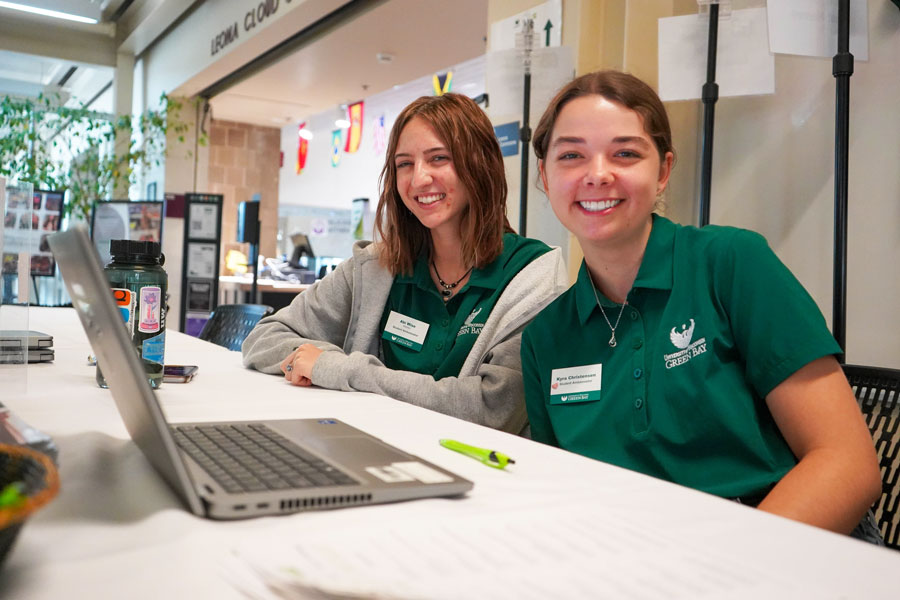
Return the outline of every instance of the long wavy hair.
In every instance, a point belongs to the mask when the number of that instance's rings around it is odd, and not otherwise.
[[[398,115],[390,134],[385,163],[379,181],[380,195],[376,213],[375,226],[380,245],[380,262],[394,275],[412,273],[416,259],[426,252],[430,255],[432,251],[431,233],[405,206],[397,188],[395,156],[400,135],[407,124],[414,118],[421,119],[431,126],[438,137],[449,150],[454,168],[461,184],[468,194],[469,202],[462,215],[460,229],[462,257],[466,264],[483,267],[493,261],[502,251],[502,235],[511,229],[506,216],[507,185],[501,151],[491,123],[482,109],[471,99],[462,95],[449,93],[441,96],[423,96],[412,102]]]

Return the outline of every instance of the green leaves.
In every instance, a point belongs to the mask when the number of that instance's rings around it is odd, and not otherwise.
[[[94,200],[111,197],[115,190],[126,190],[138,181],[138,176],[143,170],[160,165],[166,154],[166,136],[171,131],[180,144],[184,142],[191,126],[178,117],[184,104],[163,94],[160,98],[160,108],[137,116],[125,115],[117,117],[85,109],[62,106],[58,95],[40,95],[34,99],[0,98],[0,176],[23,182],[31,182],[37,188],[69,191],[70,201],[66,203],[66,210],[79,217],[88,218]],[[197,142],[205,146],[206,138],[203,134]]]

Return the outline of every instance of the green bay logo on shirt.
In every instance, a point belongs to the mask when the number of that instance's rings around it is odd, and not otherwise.
[[[476,323],[473,322],[478,315],[482,311],[483,307],[479,307],[478,309],[473,310],[465,320],[463,325],[460,328],[457,334],[457,337],[470,334],[476,335],[480,334],[484,325],[484,322]]]
[[[695,325],[695,321],[690,318],[690,326],[682,324],[679,332],[677,327],[673,327],[670,331],[669,338],[673,345],[680,350],[673,353],[664,355],[665,365],[668,370],[688,362],[693,358],[702,354],[707,351],[706,341],[705,337],[692,341]]]

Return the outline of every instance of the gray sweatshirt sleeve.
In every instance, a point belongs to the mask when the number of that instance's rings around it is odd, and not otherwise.
[[[243,342],[242,349],[244,366],[268,373],[280,373],[280,363],[290,353],[302,344],[310,343],[326,351],[340,351],[345,338],[351,312],[353,259],[341,263],[334,272],[296,296],[290,305],[280,310],[275,314],[260,321]]]
[[[393,370],[386,367],[374,356],[360,352],[353,352],[347,355],[339,351],[327,351],[321,355],[313,367],[312,382],[316,385],[332,389],[365,391],[377,393],[475,423],[517,434],[523,430],[527,422],[521,371],[520,353],[521,331],[517,331],[508,338],[494,345],[486,355],[484,360],[472,376],[446,377],[436,381],[432,376],[406,371]]]

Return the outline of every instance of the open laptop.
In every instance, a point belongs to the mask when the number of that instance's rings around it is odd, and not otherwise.
[[[68,231],[51,235],[49,241],[67,288],[129,434],[150,462],[196,515],[222,520],[293,512],[304,510],[389,502],[428,497],[462,495],[473,487],[472,483],[333,418],[168,425],[115,306],[96,251],[84,228],[78,226]],[[249,450],[250,464],[234,467],[242,452],[228,447],[256,438],[269,455],[258,454],[263,450]],[[226,445],[226,450],[207,448],[218,441]]]

